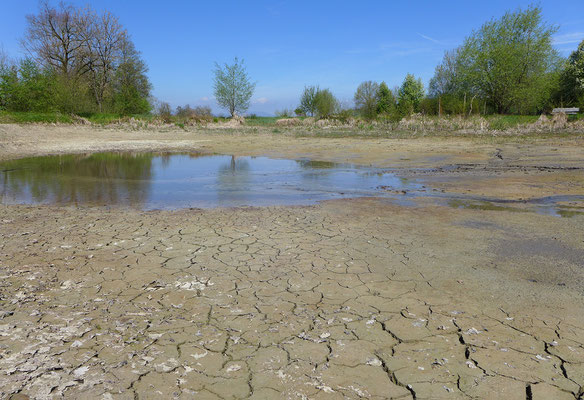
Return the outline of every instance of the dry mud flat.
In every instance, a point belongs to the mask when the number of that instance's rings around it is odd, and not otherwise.
[[[327,202],[311,207],[280,207],[142,212],[133,210],[44,206],[0,206],[0,398],[192,399],[271,398],[308,399],[407,398],[581,399],[584,385],[584,254],[583,215],[561,218],[534,213],[451,208],[422,201],[418,207],[401,207],[386,200],[358,199]],[[489,168],[458,172],[466,190],[481,193],[511,181],[514,188],[496,193],[502,197],[529,196],[540,192],[582,194],[580,170],[538,172],[532,168],[506,173],[504,166],[493,160],[494,146],[479,146],[473,158],[464,154],[465,142],[453,142],[423,151],[417,144],[382,142],[370,162],[396,161],[395,147],[401,148],[403,170],[423,164],[438,166],[446,159],[470,159]],[[502,154],[517,164],[531,165],[539,153],[539,165],[577,166],[580,149],[559,143],[537,145],[506,145]],[[327,153],[333,158],[363,158],[371,142],[348,139],[340,150],[326,151],[331,142],[288,139],[288,154]],[[249,137],[231,138],[215,146],[221,152],[249,147],[248,153],[259,152]],[[29,147],[3,143],[4,157],[44,152],[41,145],[29,141]],[[280,144],[260,137],[265,154],[284,152]],[[453,190],[452,177],[432,176],[446,190]],[[209,140],[206,150],[212,150],[214,136],[194,135],[188,140]],[[44,141],[67,142],[49,130]],[[109,137],[110,148],[123,139],[123,132]],[[85,136],[88,149],[95,139]]]

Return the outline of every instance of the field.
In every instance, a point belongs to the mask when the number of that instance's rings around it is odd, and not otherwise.
[[[326,201],[313,206],[220,208],[145,211],[131,208],[43,205],[0,205],[0,398],[209,399],[248,398],[260,399],[433,398],[580,399],[584,393],[584,241],[584,137],[570,132],[516,135],[428,134],[389,133],[373,127],[367,134],[344,128],[312,129],[277,127],[259,117],[255,125],[225,129],[165,127],[134,128],[107,126],[0,125],[0,160],[30,156],[108,151],[183,151],[325,161],[389,168],[404,179],[414,180],[436,196],[420,196],[407,201],[367,198]],[[540,200],[559,196],[556,216],[537,212]]]

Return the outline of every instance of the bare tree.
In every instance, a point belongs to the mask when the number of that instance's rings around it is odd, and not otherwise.
[[[62,2],[58,9],[49,5],[48,1],[44,0],[40,5],[40,12],[36,15],[27,15],[27,30],[21,45],[43,65],[52,67],[60,71],[63,75],[67,76],[82,69],[84,40],[84,19],[80,17],[78,10]]]
[[[119,22],[118,18],[107,11],[100,15],[98,15],[88,8],[85,15],[85,24],[86,29],[82,32],[83,38],[83,42],[84,54],[90,75],[90,82],[91,88],[100,112],[101,112],[105,95],[113,79],[116,66],[119,63],[123,56],[122,52],[127,44],[128,36],[126,31]]]

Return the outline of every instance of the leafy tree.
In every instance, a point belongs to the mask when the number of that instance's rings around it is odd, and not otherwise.
[[[78,8],[62,2],[57,6],[51,6],[48,0],[42,0],[38,14],[28,15],[26,31],[22,44],[45,76],[50,78],[53,102],[53,107],[63,112],[89,113],[97,111],[103,111],[127,113],[138,113],[147,112],[150,108],[148,99],[151,86],[146,75],[147,67],[135,49],[127,32],[114,15],[106,11],[98,13],[88,7]]]
[[[316,101],[315,103],[316,96],[319,91],[320,90],[318,86],[305,86],[303,92],[301,96],[299,110],[300,108],[305,115],[314,116],[316,112]]]
[[[377,113],[380,114],[386,115],[393,111],[395,107],[395,98],[393,94],[390,90],[385,82],[382,82],[379,86],[377,97],[378,98],[377,105]]]
[[[429,97],[440,97],[448,94],[453,95],[460,95],[468,91],[467,82],[462,81],[461,62],[461,48],[457,48],[450,51],[446,51],[442,63],[435,68],[435,73],[429,84]]]
[[[492,19],[465,39],[461,47],[451,52],[446,53],[444,60],[436,69],[436,73],[430,84],[430,96],[449,94],[461,96],[466,94],[469,100],[478,97],[484,99],[491,108],[499,113],[540,111],[547,106],[553,87],[557,81],[559,58],[552,45],[552,36],[558,29],[554,26],[548,25],[543,21],[540,7],[531,6],[524,10],[520,9],[513,12],[507,12],[499,19]]]
[[[354,101],[357,108],[363,116],[367,119],[374,119],[377,115],[378,104],[379,98],[378,96],[379,92],[379,86],[376,82],[370,81],[365,81],[360,84],[357,89],[354,95]]]
[[[42,71],[32,59],[27,58],[22,60],[16,65],[5,67],[0,72],[0,101],[2,106],[7,109],[13,111],[50,111],[53,107],[53,99],[51,93],[52,83],[50,74],[46,71]]]
[[[140,54],[135,48],[133,43],[127,39],[121,45],[120,64],[117,66],[113,80],[115,109],[118,113],[125,114],[138,114],[150,112],[151,106],[148,100],[152,86],[146,74],[148,69],[144,61],[141,59]]]
[[[336,99],[332,93],[329,89],[325,89],[321,90],[318,90],[315,96],[314,101],[316,113],[319,118],[326,118],[331,116],[335,111],[337,107],[338,103]]]
[[[239,61],[236,57],[232,65],[224,64],[223,68],[217,63],[215,63],[216,68],[214,72],[215,76],[214,81],[214,92],[218,105],[225,108],[230,112],[231,116],[235,116],[238,113],[242,114],[249,108],[250,100],[255,89],[256,84],[251,82],[245,68],[243,60]]]
[[[401,112],[405,114],[409,114],[414,111],[418,111],[420,102],[424,97],[424,87],[421,78],[416,79],[414,75],[408,73],[399,89],[398,98],[398,104]]]
[[[569,106],[574,105],[584,107],[584,39],[578,47],[567,59],[563,70],[561,73],[559,87],[559,93],[556,94],[556,101],[561,105],[565,105]]]

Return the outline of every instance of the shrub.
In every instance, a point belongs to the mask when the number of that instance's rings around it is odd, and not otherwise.
[[[323,90],[319,90],[314,99],[315,104],[316,112],[319,118],[326,118],[331,116],[335,112],[338,103],[336,99],[329,89],[325,89]]]
[[[277,110],[275,113],[276,117],[281,118],[289,118],[293,117],[293,113],[292,110],[285,108],[281,110]]]

